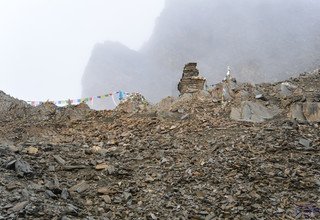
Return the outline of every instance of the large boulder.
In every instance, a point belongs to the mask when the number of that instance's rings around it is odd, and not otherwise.
[[[304,103],[294,103],[291,107],[289,115],[292,119],[295,119],[300,122],[320,122],[320,102],[306,102]]]
[[[231,119],[239,121],[255,122],[256,123],[263,122],[269,119],[273,118],[281,112],[279,108],[275,106],[266,106],[261,103],[257,102],[247,101],[243,101],[239,107],[233,107],[230,115]]]

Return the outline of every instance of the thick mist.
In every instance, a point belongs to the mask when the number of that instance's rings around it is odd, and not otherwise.
[[[299,73],[317,68],[320,63],[320,18],[319,14],[320,4],[317,0],[194,0],[167,0],[165,8],[158,19],[152,36],[139,51],[134,51],[119,43],[108,42],[96,45],[83,77],[83,96],[98,94],[106,90],[122,89],[129,92],[138,91],[154,102],[164,97],[176,93],[176,86],[185,63],[192,61],[198,62],[200,71],[208,80],[210,84],[220,81],[224,77],[227,66],[231,66],[233,73],[238,80],[256,82],[281,80]]]
[[[17,98],[28,101],[63,100],[81,98],[81,79],[85,68],[89,60],[92,49],[97,42],[103,42],[107,39],[121,41],[130,48],[139,49],[145,41],[149,39],[155,24],[155,20],[161,12],[164,6],[164,0],[74,0],[0,0],[0,89]]]

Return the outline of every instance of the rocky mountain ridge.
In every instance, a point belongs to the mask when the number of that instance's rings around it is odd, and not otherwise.
[[[1,93],[0,100],[0,219],[186,219],[292,219],[319,218],[320,199],[319,195],[320,183],[320,137],[319,133],[320,117],[319,97],[320,91],[320,70],[281,82],[257,84],[239,83],[233,76],[232,72],[221,82],[210,88],[196,92],[182,94],[179,98],[167,97],[155,105],[151,105],[141,94],[133,94],[112,111],[95,111],[89,109],[84,105],[59,108],[49,103],[35,108]],[[269,109],[278,109],[274,115],[269,115]]]

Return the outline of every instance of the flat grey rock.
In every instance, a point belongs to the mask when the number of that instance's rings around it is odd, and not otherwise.
[[[280,109],[276,106],[273,106],[267,107],[262,104],[256,102],[248,101],[243,101],[240,107],[236,108],[232,108],[231,113],[230,115],[231,119],[239,121],[256,122],[263,122],[266,120],[271,119],[280,113]]]

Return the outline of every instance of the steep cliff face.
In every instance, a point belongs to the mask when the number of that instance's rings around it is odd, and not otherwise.
[[[135,51],[131,50],[125,46],[119,43],[107,42],[103,44],[97,44],[93,50],[92,55],[86,68],[85,74],[83,78],[83,93],[87,95],[95,95],[102,92],[102,94],[109,92],[115,89],[124,88],[131,90],[132,85],[131,83],[134,79],[134,77],[139,70],[140,66],[143,62],[142,55]]]
[[[219,80],[225,74],[226,66],[231,65],[241,80],[260,81],[285,79],[291,73],[304,71],[313,67],[319,61],[320,53],[316,48],[320,49],[320,18],[317,14],[320,7],[319,2],[308,0],[302,0],[284,1],[270,0],[266,1],[250,0],[239,1],[235,0],[202,0],[198,1],[190,0],[167,1],[167,7],[159,18],[153,35],[142,51],[157,62],[167,66],[173,70],[179,70],[186,61],[193,60],[198,61],[200,67],[210,80]]]
[[[225,74],[227,66],[231,66],[235,75],[239,80],[256,82],[281,80],[293,73],[297,73],[316,68],[320,63],[320,18],[318,14],[320,7],[320,2],[313,0],[295,0],[289,1],[270,0],[266,1],[254,0],[167,0],[165,8],[158,19],[153,35],[140,51],[133,51],[119,44],[107,43],[96,46],[85,72],[83,80],[83,95],[96,94],[106,89],[119,89],[142,92],[146,97],[154,101],[173,93],[179,80],[181,67],[186,63],[192,61],[198,62],[200,70],[210,83],[220,81]]]
[[[165,78],[161,78],[153,77],[156,75],[161,76],[162,73],[157,75],[160,71],[155,68],[158,65],[152,63],[153,61],[149,59],[147,55],[130,49],[122,44],[113,42],[106,42],[103,44],[97,44],[93,50],[91,57],[85,71],[85,73],[82,79],[82,86],[83,88],[82,93],[84,97],[115,92],[121,90],[128,92],[139,92],[144,94],[148,94],[148,98],[152,100],[156,100],[160,98],[163,90],[170,90],[166,84]],[[108,99],[96,100],[94,105],[95,109],[113,108],[115,103]],[[170,74],[162,74],[165,75],[170,76]]]

